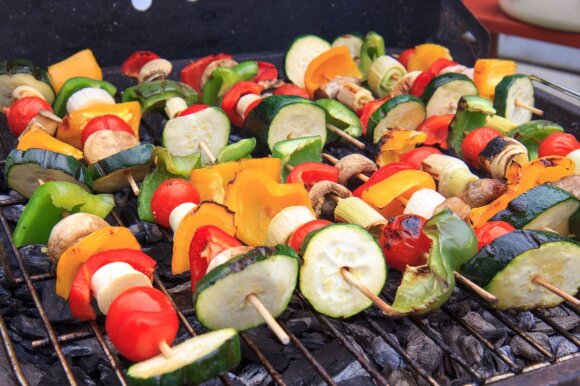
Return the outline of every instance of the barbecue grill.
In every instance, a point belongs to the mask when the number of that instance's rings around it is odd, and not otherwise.
[[[268,328],[262,327],[241,334],[244,359],[240,365],[209,384],[242,385],[298,385],[475,384],[494,383],[506,385],[578,384],[580,377],[580,317],[577,310],[565,304],[550,310],[523,312],[501,312],[494,309],[460,284],[451,299],[439,310],[428,315],[389,320],[374,307],[349,320],[335,320],[316,313],[298,293],[279,322],[292,341],[286,348],[276,342]],[[281,68],[284,47],[299,33],[313,33],[330,38],[346,32],[375,30],[384,36],[388,46],[403,48],[431,40],[447,46],[458,61],[469,65],[489,51],[488,34],[458,1],[292,1],[284,2],[249,0],[244,3],[218,0],[157,0],[149,11],[141,14],[132,9],[128,1],[56,2],[20,2],[9,0],[0,19],[0,29],[6,43],[0,47],[0,58],[26,57],[43,66],[90,46],[104,68],[104,77],[122,88],[129,83],[119,72],[118,64],[136,49],[152,49],[167,58],[195,57],[220,51],[237,53],[236,57],[271,61]],[[123,373],[129,363],[119,357],[103,332],[103,320],[80,323],[66,317],[67,305],[54,294],[54,272],[38,247],[17,249],[9,239],[24,198],[9,194],[4,181],[0,181],[0,261],[0,333],[5,355],[0,355],[0,384],[126,384]],[[175,305],[181,324],[178,337],[182,340],[204,331],[194,316],[187,277],[171,278],[167,264],[171,256],[170,235],[166,230],[139,222],[134,201],[126,191],[115,194],[116,208],[107,219],[112,224],[129,226],[146,248],[146,252],[158,260],[160,268],[154,277],[154,285],[165,293]],[[578,136],[580,117],[577,107],[536,89],[536,102],[547,116]],[[141,125],[142,141],[160,144],[162,116],[146,116]],[[15,144],[2,119],[0,123],[0,159],[4,159]],[[382,296],[391,302],[399,276],[391,271]],[[354,151],[349,147],[328,149],[336,157]],[[190,60],[174,60],[174,69],[181,69]]]

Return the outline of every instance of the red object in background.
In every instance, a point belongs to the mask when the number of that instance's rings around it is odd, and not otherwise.
[[[264,87],[256,83],[248,81],[242,81],[233,86],[224,96],[222,100],[221,107],[228,117],[233,125],[237,127],[242,127],[245,119],[237,112],[237,104],[241,97],[248,94],[253,94],[260,95]]]
[[[482,127],[484,128],[479,128],[472,131],[463,139],[461,148],[463,153],[464,160],[471,166],[477,169],[481,167],[479,160],[479,155],[493,138],[501,136],[501,134],[495,129]]]
[[[200,200],[199,194],[194,186],[187,180],[176,178],[172,178],[161,183],[152,195],[151,200],[150,207],[156,222],[161,225],[168,228],[170,227],[169,218],[172,211],[178,206],[184,203],[192,203],[199,204]]]
[[[390,177],[396,173],[403,170],[408,170],[413,169],[408,164],[400,162],[396,162],[384,166],[380,168],[371,175],[368,180],[353,191],[353,196],[361,198],[363,191],[367,188]]]
[[[431,240],[422,230],[424,224],[426,220],[420,216],[414,215],[398,215],[383,228],[379,240],[379,244],[382,249],[389,268],[393,268],[399,271],[404,271],[407,265],[412,266],[418,266],[426,263],[425,254],[428,254],[431,244]]]
[[[411,166],[413,169],[421,170],[421,165],[423,160],[429,156],[433,154],[443,154],[438,149],[430,146],[422,146],[409,151],[405,153],[400,156],[400,161]]]
[[[411,87],[409,94],[417,97],[421,97],[424,91],[427,86],[436,75],[428,71],[424,71],[416,78]]]
[[[181,82],[185,83],[192,87],[199,93],[201,93],[201,79],[204,71],[208,65],[217,60],[228,59],[232,59],[232,56],[224,53],[220,53],[216,55],[210,55],[200,59],[188,65],[181,70],[180,75]]]
[[[307,236],[312,232],[322,228],[328,225],[333,224],[329,221],[325,220],[317,219],[308,222],[302,225],[294,231],[289,240],[287,244],[295,250],[295,251],[299,252]]]
[[[565,156],[571,152],[575,150],[580,148],[580,143],[572,134],[559,132],[551,134],[543,140],[540,144],[538,148],[538,156],[541,157],[553,155],[561,156]]]
[[[439,145],[443,150],[448,150],[447,139],[449,131],[449,126],[455,114],[446,114],[444,115],[434,115],[426,119],[416,130],[427,133],[427,138],[424,144],[427,145]]]
[[[177,314],[171,302],[164,293],[157,289],[149,287],[133,287],[123,292],[113,300],[107,315],[105,327],[108,336],[113,344],[122,355],[134,362],[146,360],[160,353],[159,344],[163,342],[171,345],[176,337],[179,325]]]
[[[268,62],[258,61],[258,71],[256,75],[252,80],[252,81],[257,83],[263,81],[270,81],[278,79],[278,70],[274,64]]]
[[[134,136],[134,132],[129,124],[119,117],[115,115],[108,114],[108,115],[99,116],[92,119],[86,124],[81,133],[81,144],[84,148],[85,143],[90,136],[95,133],[99,131],[105,130],[120,131],[124,131]]]
[[[48,102],[41,98],[33,96],[20,98],[7,107],[3,107],[2,112],[6,115],[8,127],[13,135],[19,136],[26,128],[32,119],[36,117],[40,109],[46,110],[50,112],[53,111],[51,106]]]
[[[308,191],[317,182],[326,180],[331,181],[336,183],[338,179],[339,171],[335,166],[333,166],[318,162],[303,162],[292,169],[289,174],[286,181],[288,183],[303,183]]]
[[[400,53],[397,59],[405,68],[408,68],[408,63],[412,55],[414,54],[415,50],[414,48],[409,48],[407,49],[406,49]]]
[[[436,76],[438,75],[440,71],[447,67],[454,66],[458,65],[460,63],[455,62],[455,61],[443,58],[439,58],[441,59],[438,59],[434,62],[433,63],[429,69],[429,73],[430,72]]]
[[[275,89],[273,92],[274,95],[285,95],[303,97],[301,98],[309,99],[309,96],[306,90],[303,88],[293,84],[283,84]]]
[[[153,60],[161,58],[157,54],[151,51],[144,50],[140,51],[136,51],[124,61],[121,67],[121,72],[125,75],[129,77],[138,78],[140,71],[145,64]]]
[[[366,136],[368,123],[370,118],[382,104],[388,100],[388,98],[381,98],[383,99],[376,100],[368,103],[356,112],[358,116],[359,116],[362,128],[362,134]]]
[[[176,115],[179,117],[186,116],[192,114],[194,114],[200,111],[204,110],[210,106],[203,104],[197,104],[188,107]]]
[[[514,231],[515,229],[512,225],[506,222],[502,221],[490,221],[480,228],[475,231],[475,235],[478,240],[478,250],[490,243],[497,238],[506,234]]]

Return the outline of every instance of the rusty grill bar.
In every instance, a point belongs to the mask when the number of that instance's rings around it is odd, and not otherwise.
[[[47,338],[30,341],[30,349],[52,346],[71,386],[77,384],[71,366],[62,350],[62,346],[74,341],[91,337],[96,338],[114,372],[123,386],[127,384],[120,364],[106,340],[101,327],[95,321],[84,323],[78,331],[58,335],[51,323],[48,319],[34,284],[54,278],[54,273],[30,275],[18,250],[11,241],[11,228],[2,208],[17,204],[24,204],[27,200],[18,198],[0,200],[0,221],[10,243],[10,251],[7,251],[0,240],[0,258],[5,274],[5,280],[9,285],[18,286],[26,285],[38,311],[48,334]],[[440,310],[482,344],[509,367],[509,372],[497,374],[487,378],[474,369],[435,332],[422,317],[412,316],[408,318],[420,331],[431,339],[447,355],[470,375],[472,384],[489,383],[506,379],[554,364],[574,360],[578,363],[580,352],[558,358],[511,321],[504,313],[491,308],[481,299],[459,284],[460,289],[469,297],[481,305],[514,334],[520,337],[542,354],[545,360],[527,367],[522,367],[513,361],[446,304]],[[337,339],[360,364],[378,385],[388,385],[387,380],[377,365],[366,352],[361,352],[358,347],[351,342],[351,338],[338,328],[335,321],[314,311],[299,293],[298,296],[305,308],[312,310],[326,334]],[[406,352],[402,345],[395,340],[380,326],[376,315],[365,312],[363,317],[377,334],[384,339],[387,344],[398,353],[414,374],[419,376],[431,385],[440,385],[437,380]],[[0,333],[2,344],[16,381],[21,385],[28,385],[3,316],[0,313]],[[281,326],[289,335],[291,342],[327,384],[336,385],[330,374],[295,335],[280,321]],[[190,336],[195,336],[198,332],[188,320],[194,313],[191,308],[181,308],[176,305],[171,290],[155,272],[154,285],[166,294],[176,309],[181,324]],[[241,337],[277,385],[285,385],[284,379],[261,350],[249,333],[241,333]],[[550,318],[541,310],[534,310],[533,314],[574,345],[580,348],[580,340]],[[159,144],[159,137],[152,124],[142,119],[142,129],[152,137],[154,143]],[[15,277],[8,262],[11,257],[15,260],[21,272],[21,276]],[[123,222],[119,214],[114,209],[111,215],[116,225],[123,226]],[[10,148],[1,134],[0,143],[6,155]],[[221,376],[220,380],[225,385],[232,385],[227,376]],[[170,238],[169,231],[160,227],[166,241]],[[566,305],[567,309],[579,315],[578,310]],[[383,297],[389,301],[393,301],[389,294],[383,293]]]

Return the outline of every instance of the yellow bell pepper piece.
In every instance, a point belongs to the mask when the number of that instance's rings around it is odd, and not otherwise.
[[[48,67],[48,73],[53,87],[57,93],[58,93],[62,86],[68,79],[81,76],[91,78],[91,79],[102,80],[102,71],[90,49],[85,49],[77,53],[62,61]]]
[[[33,128],[21,137],[17,145],[17,149],[20,150],[25,151],[32,148],[47,150],[71,156],[79,160],[83,158],[83,152],[74,147],[59,140],[53,137],[43,130],[38,128]]]
[[[515,74],[517,65],[514,61],[509,60],[491,59],[478,59],[474,66],[474,82],[478,90],[480,96],[493,100],[495,92],[495,88],[500,81],[506,76]]]
[[[274,216],[286,207],[299,205],[308,207],[312,211],[311,203],[303,183],[292,183],[282,184],[267,174],[259,170],[243,170],[235,175],[227,190],[226,205],[235,212],[234,222],[237,229],[236,237],[250,246],[264,245],[269,225]]]
[[[383,217],[388,218],[402,214],[408,201],[415,191],[425,188],[435,190],[436,188],[435,182],[431,176],[425,172],[417,170],[402,170],[383,180],[366,188],[363,192],[361,198],[367,203],[375,209],[380,212]]]
[[[88,122],[93,118],[109,114],[118,116],[130,125],[136,137],[139,138],[139,128],[141,117],[141,108],[139,102],[134,101],[112,105],[102,105],[75,111],[64,118],[58,128],[56,138],[79,149],[82,149],[81,142],[81,135],[82,131]]]
[[[101,252],[117,249],[127,249],[140,250],[141,248],[139,243],[127,227],[115,227],[108,226],[99,229],[77,242],[62,253],[58,261],[57,266],[56,294],[68,300],[73,281],[82,264],[95,254]]]
[[[512,163],[506,174],[507,183],[508,187],[505,193],[490,203],[484,206],[472,209],[470,219],[474,229],[478,229],[484,225],[495,215],[506,208],[509,203],[516,197],[534,187],[543,184],[547,182],[556,181],[566,176],[573,175],[575,167],[574,161],[565,157],[557,156],[548,156],[532,161],[520,166],[516,163]]]
[[[234,178],[237,173],[243,170],[259,170],[267,174],[276,181],[280,181],[281,167],[280,158],[258,158],[244,159],[192,170],[190,177],[190,181],[195,187],[200,195],[200,201],[213,201],[221,204],[225,203],[227,186]]]
[[[189,272],[190,267],[189,260],[189,250],[191,242],[196,231],[199,227],[207,225],[214,225],[232,236],[236,233],[236,229],[234,225],[234,214],[224,206],[213,202],[202,202],[200,205],[190,211],[183,219],[180,223],[174,236],[172,262],[172,274],[177,275],[185,272]]]
[[[322,85],[340,76],[345,77],[349,76],[362,79],[363,75],[354,61],[347,46],[340,46],[329,49],[312,60],[307,67],[305,75],[305,87],[311,99],[314,95],[314,92]]]
[[[437,44],[427,43],[416,46],[414,52],[411,56],[408,63],[407,71],[427,71],[436,60],[441,59],[453,60],[447,48]]]
[[[379,144],[379,151],[376,158],[376,163],[381,167],[396,162],[400,162],[400,155],[415,148],[417,144],[423,143],[427,138],[427,133],[410,130],[398,129],[389,129],[381,138]]]

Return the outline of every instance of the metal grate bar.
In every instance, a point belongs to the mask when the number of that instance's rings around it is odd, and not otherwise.
[[[241,337],[244,341],[250,348],[258,358],[268,372],[271,376],[274,381],[280,386],[286,386],[286,384],[279,373],[268,360],[259,348],[247,333],[240,333]]]
[[[23,386],[29,386],[28,382],[23,372],[19,361],[10,337],[3,315],[0,312],[0,336],[1,334],[4,349],[18,383]]]
[[[61,343],[67,343],[72,342],[90,337],[94,334],[88,330],[81,330],[70,333],[64,334],[59,335],[57,339]],[[51,342],[49,338],[45,338],[41,339],[38,339],[31,342],[31,347],[34,349],[48,346]]]
[[[580,339],[570,333],[557,323],[550,318],[545,315],[543,311],[539,310],[533,310],[533,314],[564,336],[569,341],[577,346],[580,346]]]
[[[118,362],[111,352],[97,323],[93,320],[94,321],[90,321],[90,325],[93,332],[98,341],[102,348],[109,362],[112,366],[122,386],[128,386],[126,381],[122,370]]]

